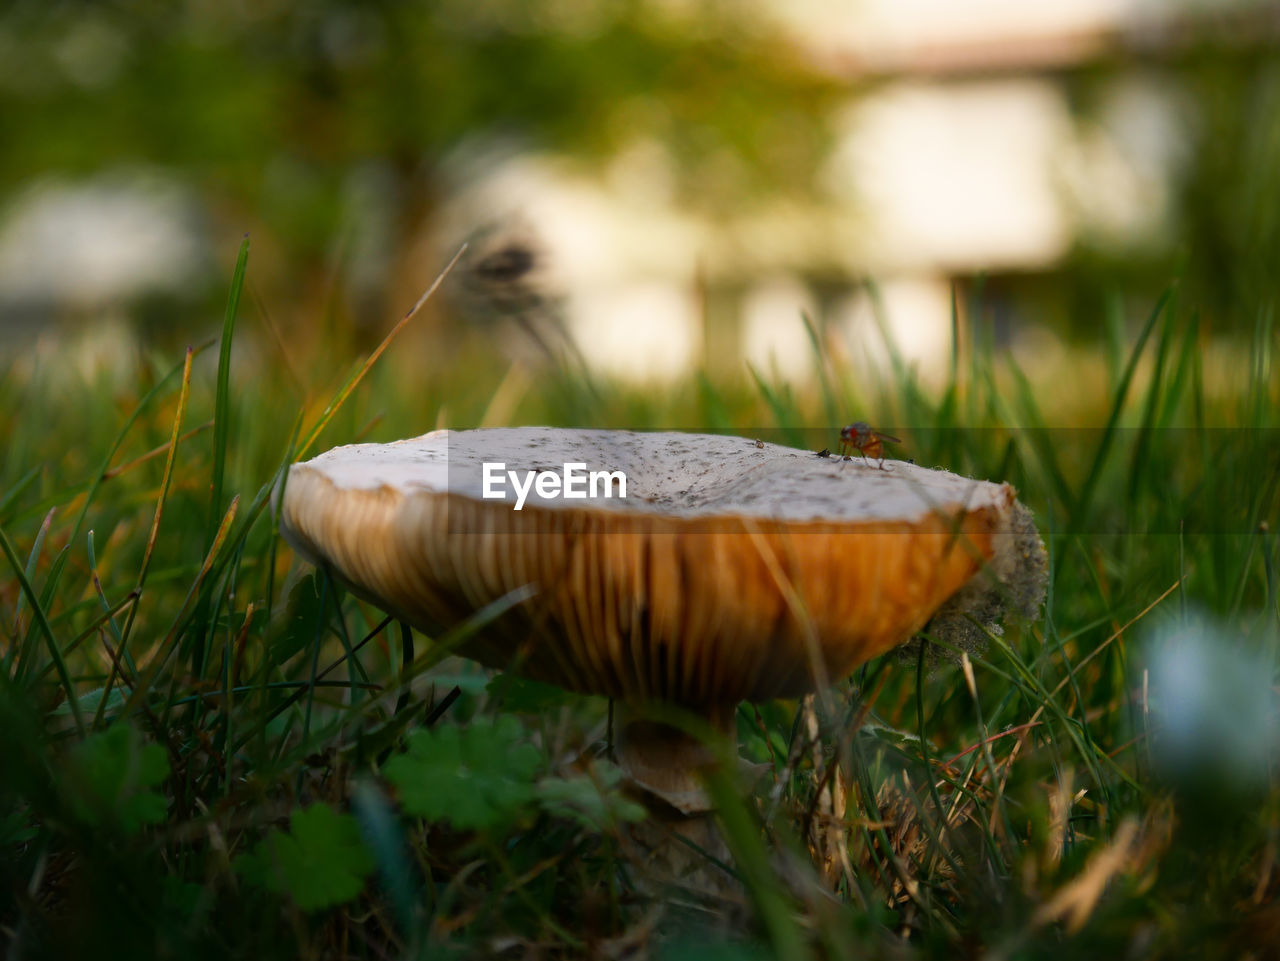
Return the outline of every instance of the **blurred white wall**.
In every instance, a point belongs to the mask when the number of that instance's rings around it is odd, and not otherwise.
[[[866,240],[857,252],[858,267],[875,271],[960,273],[989,269],[1044,268],[1063,256],[1072,241],[1072,224],[1057,182],[1057,162],[1073,139],[1072,121],[1064,95],[1049,81],[1017,78],[1008,80],[930,84],[907,81],[889,85],[852,105],[837,122],[839,146],[823,177],[831,196],[864,226]]]
[[[1019,0],[767,0],[757,3],[763,15],[780,24],[792,38],[836,69],[879,72],[979,68],[1012,64],[1031,65],[1070,62],[1096,49],[1103,36],[1175,7],[1169,0],[1060,0],[1056,2],[1030,2]]]
[[[804,325],[803,319],[806,315],[813,322],[818,322],[818,310],[813,294],[793,275],[781,274],[765,278],[750,287],[742,303],[742,351],[744,359],[762,373],[776,374],[788,380],[798,380],[812,375],[814,368],[814,352],[811,338]]]
[[[1150,0],[1080,0],[1046,5],[1007,0],[757,0],[756,11],[777,23],[782,37],[838,76],[876,82],[833,118],[837,143],[818,180],[819,201],[808,206],[762,198],[715,222],[697,219],[673,200],[671,162],[659,144],[639,139],[598,176],[585,173],[556,158],[521,154],[464,164],[447,220],[446,246],[487,218],[516,217],[542,239],[563,298],[566,321],[590,363],[612,374],[641,381],[682,376],[702,361],[698,284],[737,289],[742,359],[793,378],[812,370],[811,346],[799,316],[806,310],[825,328],[853,334],[854,354],[872,359],[865,300],[856,293],[856,279],[879,279],[884,325],[924,374],[941,369],[950,349],[951,279],[982,273],[1051,271],[1079,239],[1124,248],[1158,245],[1169,232],[1172,186],[1196,130],[1174,90],[1153,75],[1135,74],[1115,84],[1094,120],[1078,119],[1051,70],[1097,54],[1130,31],[1149,26],[1182,6]],[[806,283],[815,272],[848,279],[848,295],[823,309]]]
[[[863,334],[866,313],[857,296],[858,281],[870,275],[881,283],[884,323],[924,371],[938,369],[949,348],[951,279],[980,273],[1049,271],[1080,240],[1126,250],[1161,244],[1171,231],[1173,189],[1198,130],[1172,83],[1138,69],[1112,85],[1092,120],[1075,116],[1052,70],[1094,55],[1121,37],[1183,6],[1154,0],[1083,0],[1046,4],[996,0],[755,0],[755,12],[777,24],[778,42],[797,45],[814,63],[851,83],[848,103],[832,118],[836,143],[816,182],[816,202],[753,197],[732,214],[714,220],[696,215],[676,199],[674,162],[661,143],[640,135],[602,169],[494,143],[461,144],[447,165],[451,189],[434,227],[440,262],[476,231],[505,223],[533,238],[545,253],[538,272],[587,363],[603,373],[640,381],[674,380],[707,361],[707,291],[730,291],[739,323],[734,349],[757,368],[795,379],[812,370],[811,344],[799,316],[807,311],[821,329]],[[178,292],[206,269],[211,259],[192,197],[154,173],[127,170],[84,183],[39,182],[0,213],[0,314],[50,314],[49,305],[89,311],[152,292]],[[357,231],[352,283],[378,289],[395,254],[376,234]],[[353,175],[351,207],[388,220],[375,166]],[[827,286],[818,297],[815,276]]]
[[[0,304],[55,303],[73,307],[91,307],[152,292],[177,292],[199,275],[210,254],[198,224],[197,206],[189,192],[169,179],[150,172],[124,170],[83,182],[48,179],[34,184],[13,200],[0,215]]]
[[[727,220],[704,223],[673,203],[568,168],[549,158],[522,155],[497,164],[460,188],[448,210],[443,250],[480,226],[509,217],[545,249],[548,285],[561,297],[565,323],[588,361],[603,372],[639,381],[682,377],[703,361],[699,284],[741,287],[739,306],[743,360],[791,378],[812,370],[811,348],[800,315],[845,324],[848,316],[823,317],[804,276],[816,270],[854,280],[870,275],[883,281],[885,322],[929,370],[948,353],[951,312],[949,278],[984,273],[1049,271],[1082,235],[1129,247],[1158,242],[1168,221],[1175,133],[1154,122],[1150,138],[1134,137],[1133,109],[1144,119],[1171,110],[1157,87],[1118,96],[1114,123],[1077,126],[1058,88],[1044,80],[1020,79],[953,84],[898,83],[851,104],[839,122],[840,142],[821,178],[828,202],[809,209],[765,204]]]

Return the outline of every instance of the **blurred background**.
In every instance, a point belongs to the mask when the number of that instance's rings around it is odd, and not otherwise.
[[[632,0],[437,0],[433,3],[257,0],[9,0],[0,16],[0,362],[7,368],[72,364],[89,375],[132,377],[142,356],[215,335],[239,240],[248,233],[252,247],[237,372],[280,349],[295,371],[337,369],[377,342],[463,244],[469,249],[400,348],[424,378],[460,368],[501,373],[571,358],[602,378],[643,386],[705,374],[718,381],[746,378],[746,364],[782,380],[812,378],[814,347],[854,372],[883,364],[883,326],[924,381],[943,375],[955,344],[979,335],[1013,351],[1031,374],[1075,370],[1079,388],[1045,400],[1070,418],[1103,341],[1122,342],[1171,283],[1196,310],[1207,364],[1228,379],[1280,285],[1280,5],[1248,0],[1080,0],[1046,5],[1009,0]]]
[[[281,548],[269,496],[287,464],[337,444],[412,436],[433,428],[523,424],[720,430],[815,451],[838,449],[840,424],[863,420],[897,437],[887,454],[1015,485],[1051,550],[1047,614],[997,640],[968,676],[879,660],[850,680],[829,723],[830,766],[796,738],[820,736],[785,702],[738,715],[750,758],[787,764],[766,808],[773,844],[800,830],[825,880],[845,856],[844,914],[814,882],[805,920],[829,957],[910,956],[968,955],[1117,957],[1273,955],[1280,930],[1280,682],[1280,332],[1280,0],[4,0],[0,5],[0,563],[0,884],[0,944],[20,928],[8,901],[72,946],[49,955],[226,957],[237,938],[282,947],[254,957],[399,950],[379,892],[350,872],[349,850],[306,879],[366,890],[357,907],[304,919],[235,877],[227,861],[279,839],[284,811],[363,792],[366,765],[422,717],[423,702],[372,697],[414,653],[376,625],[381,617]],[[484,840],[493,861],[473,876],[473,842],[439,825],[411,836],[440,917],[466,941],[558,957],[559,931],[619,933],[649,909],[619,886],[593,826],[548,830],[494,829]],[[606,706],[506,693],[445,665],[434,704],[465,719],[501,709],[584,746],[604,731]],[[113,818],[137,802],[168,826],[125,842],[78,811],[96,791]],[[361,366],[465,244],[437,292],[370,368]],[[814,805],[848,773],[847,834]],[[761,917],[792,869],[755,871]],[[68,745],[80,707],[100,733]],[[137,751],[171,758],[135,779]],[[401,906],[406,945],[423,917]],[[244,236],[251,241],[243,287],[235,270]],[[418,646],[419,664],[448,647]]]

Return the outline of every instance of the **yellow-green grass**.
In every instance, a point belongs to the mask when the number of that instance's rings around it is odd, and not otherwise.
[[[434,341],[408,323],[382,354],[334,362],[321,342],[295,357],[239,299],[246,268],[242,250],[220,338],[182,353],[143,357],[134,382],[15,361],[0,377],[0,940],[30,956],[579,956],[636,950],[660,957],[1070,956],[1242,954],[1275,931],[1280,800],[1274,754],[1237,782],[1209,765],[1210,781],[1162,761],[1162,719],[1146,668],[1179,625],[1203,623],[1212,643],[1246,659],[1270,702],[1239,720],[1274,738],[1280,497],[1280,388],[1271,363],[1278,336],[1268,315],[1245,344],[1217,340],[1189,305],[1167,295],[1124,335],[1037,363],[993,347],[979,311],[958,328],[950,366],[940,383],[922,380],[892,347],[878,369],[850,365],[829,332],[814,329],[814,372],[790,385],[756,369],[645,391],[562,368],[514,369],[490,350],[462,348],[452,363],[422,362]],[[1035,511],[1051,556],[1050,594],[1040,619],[1015,624],[964,663],[884,657],[837,684],[828,697],[739,708],[740,749],[771,770],[752,793],[710,784],[744,895],[740,903],[645,884],[620,849],[628,824],[647,815],[622,793],[609,763],[565,762],[607,738],[608,704],[476,669],[450,652],[492,609],[448,637],[415,637],[294,559],[275,532],[268,496],[288,463],[337,443],[496,423],[721,430],[817,449],[836,446],[841,423],[864,419],[904,439],[890,454],[1014,484]],[[1234,697],[1206,680],[1205,710],[1232,710]]]

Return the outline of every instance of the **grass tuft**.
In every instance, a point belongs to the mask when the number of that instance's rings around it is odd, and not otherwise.
[[[388,349],[423,304],[419,301],[317,410],[296,410],[288,388],[231,361],[285,349],[277,334],[237,317],[249,263],[246,239],[233,273],[213,380],[192,363],[207,344],[170,366],[151,364],[124,395],[98,383],[56,387],[35,371],[0,374],[0,526],[0,932],[16,955],[334,957],[602,956],[815,958],[1184,954],[1200,946],[1229,957],[1265,950],[1280,890],[1276,718],[1280,656],[1280,387],[1274,379],[1275,318],[1262,312],[1227,378],[1206,358],[1226,350],[1197,309],[1167,292],[1130,335],[1118,310],[1108,315],[1106,354],[1072,358],[1108,388],[1086,413],[1053,369],[1025,369],[956,303],[950,362],[940,384],[920,376],[881,324],[888,370],[858,377],[821,323],[803,319],[816,354],[814,383],[787,384],[753,369],[715,379],[703,374],[663,395],[565,372],[512,371],[487,351],[468,353],[425,385],[416,358]],[[841,422],[877,420],[904,439],[897,455],[1016,485],[1050,551],[1045,609],[995,635],[984,624],[985,654],[923,638],[958,655],[958,669],[916,647],[911,663],[881,657],[813,699],[745,706],[738,712],[738,747],[763,774],[753,787],[713,781],[725,853],[691,842],[684,857],[726,882],[715,895],[648,877],[634,855],[635,837],[663,826],[626,794],[608,756],[610,705],[479,669],[453,655],[474,632],[529,595],[515,591],[449,634],[417,638],[282,547],[269,506],[294,461],[313,452],[321,438],[388,440],[435,425],[502,421],[517,407],[499,389],[520,393],[520,421],[641,428],[700,419],[706,428],[834,449]],[[1255,766],[1228,791],[1176,769],[1178,738],[1179,697],[1191,697],[1205,724]],[[1194,676],[1171,692],[1163,659],[1193,621],[1211,650],[1228,650],[1248,697]],[[333,388],[321,363],[308,390]],[[1247,703],[1251,730],[1227,723]]]

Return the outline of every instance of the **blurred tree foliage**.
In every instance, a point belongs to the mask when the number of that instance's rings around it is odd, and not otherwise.
[[[1155,81],[1172,96],[1180,154],[1172,178],[1169,216],[1163,233],[1137,248],[1096,245],[1083,237],[1065,266],[1061,318],[1070,327],[1096,329],[1096,319],[1109,308],[1105,301],[1119,291],[1151,297],[1176,279],[1182,285],[1184,301],[1196,307],[1207,331],[1252,333],[1259,320],[1274,312],[1280,293],[1280,179],[1280,36],[1274,3],[1244,2],[1192,10],[1196,17],[1152,34],[1145,42],[1069,72],[1066,84],[1078,117],[1093,117],[1117,81],[1137,76]],[[1139,316],[1147,308],[1134,301],[1129,307]]]
[[[353,208],[376,203],[387,228],[384,248],[399,253],[429,223],[449,167],[465,143],[558,150],[589,165],[634,140],[658,141],[672,153],[679,201],[714,217],[755,195],[808,192],[828,146],[827,118],[863,81],[821,72],[804,52],[770,29],[756,4],[709,0],[313,0],[10,0],[0,8],[0,205],[36,178],[141,166],[168,171],[196,189],[217,223],[219,243],[248,229],[255,233],[255,282],[282,283],[292,290],[322,287],[333,279],[332,253]],[[1243,5],[1244,18],[1196,16],[1194,35],[1129,47],[1057,74],[1083,118],[1117,77],[1152,71],[1178,92],[1189,161],[1176,173],[1166,237],[1147,247],[1106,246],[1084,238],[1054,276],[996,278],[985,289],[1021,305],[1012,313],[1090,334],[1123,290],[1128,313],[1140,318],[1161,289],[1178,277],[1219,328],[1249,329],[1275,303],[1280,255],[1280,72],[1268,4]],[[375,303],[367,312],[381,322],[387,311]]]
[[[658,138],[677,157],[682,196],[706,205],[726,204],[754,187],[803,189],[823,147],[822,117],[840,89],[732,4],[493,0],[319,0],[310,3],[200,0],[17,0],[0,13],[0,108],[8,134],[0,159],[0,200],[29,178],[51,172],[79,174],[121,164],[153,164],[177,170],[214,200],[267,226],[292,252],[321,254],[338,225],[343,185],[350,172],[373,159],[391,171],[403,226],[416,225],[430,204],[438,166],[453,146],[477,136],[598,157],[637,135]]]

